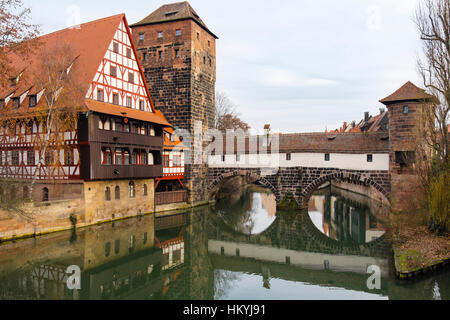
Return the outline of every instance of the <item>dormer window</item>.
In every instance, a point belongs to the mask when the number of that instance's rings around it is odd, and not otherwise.
[[[37,96],[35,95],[30,95],[29,98],[29,107],[31,108],[36,106],[37,102]]]
[[[168,12],[164,15],[167,17],[169,17],[177,14],[179,12],[177,11],[171,11],[173,12]]]
[[[16,97],[11,99],[13,100],[12,101],[13,109],[15,109],[19,108],[20,104],[20,98]]]
[[[409,113],[409,107],[408,106],[404,106],[403,109],[403,114],[406,115]]]

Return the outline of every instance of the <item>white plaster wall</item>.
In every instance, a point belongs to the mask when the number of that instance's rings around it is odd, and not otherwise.
[[[240,155],[240,161],[236,161],[236,155],[226,155],[223,163],[221,155],[210,155],[208,158],[208,165],[213,168],[241,168],[278,167],[309,167],[332,168],[354,170],[385,171],[389,170],[389,153],[379,154],[373,154],[373,162],[367,162],[367,154],[354,154],[330,153],[330,161],[325,161],[325,153],[292,153],[290,161],[286,160],[286,153],[281,154],[265,155]]]

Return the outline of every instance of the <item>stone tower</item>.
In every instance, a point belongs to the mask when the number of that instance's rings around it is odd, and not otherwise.
[[[404,211],[408,209],[408,197],[420,183],[419,179],[414,169],[414,165],[416,161],[416,150],[417,144],[420,138],[420,123],[423,113],[427,111],[427,104],[433,101],[434,97],[430,95],[410,82],[406,82],[402,87],[392,94],[379,101],[388,107],[390,151],[389,168],[391,179],[391,198],[393,208],[398,211]]]
[[[214,127],[215,107],[216,55],[215,39],[218,39],[208,28],[188,2],[181,2],[164,5],[140,21],[132,25],[133,37],[151,95],[156,109],[161,110],[167,119],[175,128],[188,130],[191,136],[191,152],[194,149],[194,142],[199,150],[205,147],[197,135],[194,139],[194,125],[201,121],[201,130],[197,130],[197,134]],[[184,184],[189,189],[189,198],[191,203],[197,203],[207,200],[207,164],[194,164],[194,152],[191,153],[191,164],[186,165],[186,176]]]

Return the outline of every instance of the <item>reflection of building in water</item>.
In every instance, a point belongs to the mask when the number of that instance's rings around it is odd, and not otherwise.
[[[275,195],[272,193],[261,193],[262,206],[267,212],[269,217],[275,217],[276,215],[277,208],[276,207],[276,202]]]
[[[157,242],[156,247],[160,248],[162,249],[163,259],[162,266],[162,270],[168,270],[184,264],[184,237],[182,233],[184,229],[181,229],[179,236],[162,242]]]
[[[341,196],[329,193],[325,195],[313,195],[309,204],[309,214],[315,225],[326,235],[333,239],[341,241],[356,242],[360,244],[370,242],[377,239],[382,236],[385,232],[384,228],[379,227],[376,220],[367,205],[359,203],[353,200],[347,199]],[[318,214],[322,217],[320,223],[316,221]]]

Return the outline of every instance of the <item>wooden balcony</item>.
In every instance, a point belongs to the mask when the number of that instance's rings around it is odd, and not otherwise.
[[[187,200],[187,191],[185,190],[180,190],[182,191],[162,192],[156,192],[155,197],[156,205],[162,205],[175,203],[179,203],[186,202]]]
[[[155,178],[162,177],[163,171],[162,165],[101,165],[91,167],[92,170],[90,180],[103,180],[126,179],[134,179]]]

